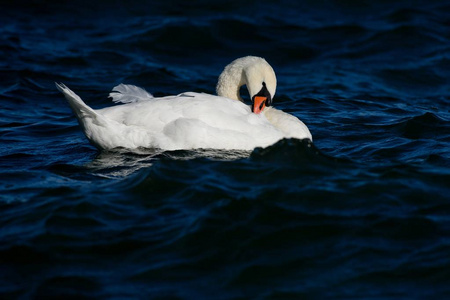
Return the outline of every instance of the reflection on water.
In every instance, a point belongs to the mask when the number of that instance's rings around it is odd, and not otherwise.
[[[125,177],[143,168],[151,166],[155,160],[163,151],[159,150],[145,149],[136,149],[132,150],[126,149],[116,149],[113,151],[102,151],[96,156],[94,160],[84,166],[93,174],[101,177],[110,178],[118,178]]]
[[[252,151],[238,150],[197,149],[193,150],[166,151],[159,149],[148,149],[144,148],[132,149],[124,149],[120,148],[108,151],[102,151],[90,162],[85,165],[86,171],[96,176],[108,178],[120,178],[125,177],[138,171],[143,168],[150,167],[157,159],[187,160],[203,158],[220,161],[230,161],[249,157]]]

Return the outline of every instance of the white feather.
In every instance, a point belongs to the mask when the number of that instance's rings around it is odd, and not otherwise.
[[[154,98],[152,94],[149,93],[145,90],[141,88],[134,85],[127,85],[122,83],[113,88],[113,89],[109,96],[114,103],[132,103],[140,101]]]
[[[296,117],[271,107],[267,107],[259,114],[253,113],[250,107],[239,100],[239,87],[243,84],[249,85],[250,97],[254,96],[254,92],[266,85],[270,95],[274,95],[276,87],[276,78],[273,70],[263,58],[245,57],[234,61],[224,69],[217,86],[218,96],[201,93],[187,92],[179,95],[155,98],[144,90],[136,86],[120,84],[114,88],[110,95],[115,103],[120,102],[125,104],[95,110],[87,106],[77,95],[64,85],[57,84],[58,89],[64,94],[90,142],[100,149],[110,149],[120,147],[132,149],[142,147],[168,150],[191,149],[235,149],[250,150],[256,147],[266,147],[283,138],[313,139],[306,125]]]

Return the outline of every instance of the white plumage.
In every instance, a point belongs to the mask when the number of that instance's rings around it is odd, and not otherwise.
[[[118,86],[114,87],[112,91],[109,95],[114,103],[130,103],[137,102],[141,100],[147,100],[153,98],[153,95],[149,93],[143,89],[136,86],[132,85],[119,84]]]
[[[57,84],[57,87],[65,96],[90,142],[99,149],[110,149],[118,147],[131,148],[145,147],[169,150],[206,148],[219,149],[237,149],[250,150],[256,147],[266,147],[283,138],[312,138],[308,129],[300,120],[293,116],[271,107],[267,107],[259,114],[253,113],[251,107],[236,99],[229,99],[239,97],[239,89],[244,83],[248,87],[252,98],[261,90],[267,86],[265,90],[270,93],[269,98],[275,93],[276,83],[275,75],[269,64],[263,59],[254,57],[245,57],[236,60],[226,67],[221,75],[217,86],[218,94],[226,94],[229,98],[200,93],[189,92],[174,96],[156,98],[141,88],[131,85],[120,84],[114,88],[110,95],[114,102],[123,104],[97,110],[91,109],[73,92],[63,84]]]

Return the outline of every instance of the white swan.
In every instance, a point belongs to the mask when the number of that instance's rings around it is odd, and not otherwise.
[[[80,97],[63,84],[56,84],[58,90],[63,93],[77,118],[88,140],[99,149],[110,149],[118,147],[131,148],[145,147],[169,150],[202,148],[251,150],[256,147],[266,147],[284,138],[313,139],[306,125],[297,118],[280,110],[270,107],[276,90],[276,78],[273,69],[263,58],[248,56],[235,60],[226,67],[219,78],[217,86],[217,96],[201,93],[188,92],[175,96],[155,98],[144,90],[135,86],[122,84],[115,87],[110,94],[114,102],[124,104],[96,110],[86,105]],[[239,93],[241,85],[246,85],[253,103],[251,107],[242,103]]]

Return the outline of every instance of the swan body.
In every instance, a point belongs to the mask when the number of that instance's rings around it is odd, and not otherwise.
[[[220,76],[217,86],[218,96],[201,93],[187,92],[179,95],[156,98],[142,89],[135,86],[122,84],[114,88],[110,95],[114,102],[123,104],[96,110],[86,105],[80,97],[63,84],[56,84],[57,88],[64,94],[88,140],[99,149],[110,149],[121,147],[133,149],[138,147],[155,148],[169,150],[207,148],[216,149],[234,149],[251,150],[257,147],[266,147],[284,138],[313,139],[306,125],[296,117],[270,106],[276,87],[276,79],[272,68],[264,59],[250,56],[238,59],[226,67]],[[255,107],[251,107],[240,101],[239,88],[245,83],[253,100],[264,99]]]

